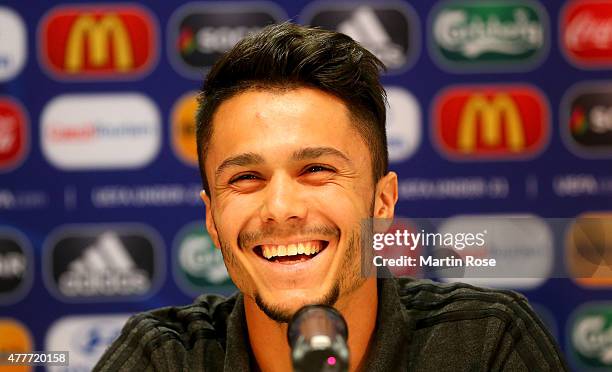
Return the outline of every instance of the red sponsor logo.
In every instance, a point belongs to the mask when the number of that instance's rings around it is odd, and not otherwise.
[[[574,1],[566,6],[561,17],[560,25],[561,41],[567,57],[575,64],[587,66],[612,65],[612,2],[608,1]]]
[[[39,29],[40,50],[39,55],[42,63],[51,73],[60,78],[83,78],[134,77],[148,72],[157,60],[157,26],[151,14],[142,7],[134,5],[99,5],[94,6],[61,6],[50,11],[43,20]]]
[[[446,90],[435,101],[433,118],[434,138],[439,147],[448,156],[462,160],[485,159],[514,159],[530,157],[542,150],[549,136],[548,107],[543,96],[535,89],[525,85],[484,85],[456,87]]]
[[[21,105],[11,99],[4,97],[0,97],[0,171],[13,168],[24,158],[28,144],[28,125],[26,117]]]

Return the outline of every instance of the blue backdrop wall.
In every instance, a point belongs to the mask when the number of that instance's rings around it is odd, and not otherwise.
[[[612,334],[612,280],[612,227],[612,1],[395,1],[347,2],[267,1],[171,2],[166,1],[61,3],[4,0],[0,9],[0,350],[70,350],[70,365],[57,370],[89,370],[120,329],[128,314],[166,305],[189,303],[199,292],[232,292],[222,261],[203,229],[204,208],[199,199],[200,184],[195,155],[193,120],[194,96],[211,62],[243,36],[270,23],[286,20],[343,31],[377,54],[389,68],[382,79],[389,94],[388,134],[391,166],[400,176],[399,216],[463,219],[466,214],[485,219],[495,214],[526,215],[551,252],[532,256],[511,243],[513,235],[489,243],[512,251],[517,260],[542,260],[545,271],[532,273],[538,279],[527,285],[500,281],[491,284],[519,290],[527,296],[559,342],[575,370],[611,370]],[[568,237],[577,227],[576,216],[597,216],[601,222],[591,243],[598,246],[597,256],[587,263],[574,256]],[[586,266],[600,277],[580,280],[569,278]],[[587,319],[604,319],[600,325],[583,331]]]

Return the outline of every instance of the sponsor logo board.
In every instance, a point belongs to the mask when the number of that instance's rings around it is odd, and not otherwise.
[[[53,323],[47,331],[44,348],[48,351],[69,351],[69,366],[56,366],[46,367],[50,371],[56,372],[65,371],[91,371],[104,352],[120,334],[123,326],[129,317],[128,314],[107,314],[103,315],[83,315],[63,317]]]
[[[588,212],[580,215],[568,226],[566,237],[566,252],[565,259],[569,276],[578,284],[585,287],[599,288],[612,287],[612,212]]]
[[[184,291],[190,295],[198,295],[206,291],[221,291],[230,292],[235,289],[224,264],[223,257],[220,250],[215,247],[202,222],[193,222],[181,229],[175,238],[174,243],[173,255],[174,263],[174,275],[177,282]]]
[[[550,135],[549,110],[547,101],[539,91],[528,85],[482,85],[480,86],[457,86],[444,90],[436,99],[433,106],[432,117],[434,142],[442,154],[454,160],[518,160],[534,157],[546,146]]]
[[[172,147],[177,157],[188,165],[194,166],[198,167],[198,161],[196,141],[196,126],[195,117],[198,105],[197,98],[197,92],[189,92],[178,99],[172,110],[170,121],[171,125]]]
[[[164,269],[161,240],[155,232],[146,226],[133,224],[119,224],[115,225],[73,225],[59,228],[47,239],[43,268],[45,281],[51,293],[60,299],[69,302],[110,301],[140,300],[153,294],[162,282]]]
[[[9,353],[13,352],[18,353],[27,353],[33,351],[33,340],[30,331],[21,323],[16,320],[9,318],[0,318],[0,352],[5,353]],[[33,368],[29,366],[8,366],[0,366],[0,371],[13,372],[28,372],[33,370]]]
[[[233,47],[240,40],[250,34],[258,32],[264,27],[268,25],[281,22],[288,18],[283,10],[272,2],[260,1],[242,3],[234,2],[222,2],[190,3],[179,8],[173,13],[168,24],[168,52],[170,61],[177,71],[189,78],[201,80],[207,71],[222,54]]]
[[[579,156],[586,157],[612,157],[612,84],[592,83],[582,83],[571,88],[565,96],[562,102],[560,115],[562,128],[561,130],[562,136],[568,148]]]
[[[501,72],[532,69],[546,57],[549,47],[549,27],[546,12],[537,2],[527,1],[465,1],[447,1],[437,6],[430,17],[429,47],[433,58],[442,67],[454,71],[478,72],[495,70]]]
[[[23,19],[13,10],[7,7],[0,6],[0,82],[7,81],[12,79],[22,71],[27,59],[27,30]]]
[[[158,60],[158,27],[153,15],[144,7],[133,4],[99,4],[95,5],[66,5],[55,7],[45,15],[39,27],[39,59],[42,66],[55,78],[67,80],[89,80],[130,79],[141,77],[152,69]]]
[[[420,48],[419,22],[415,12],[408,4],[394,1],[368,2],[326,2],[320,1],[312,4],[304,10],[301,23],[343,33],[351,37],[379,58],[385,65],[390,73],[398,73],[409,69],[417,59]]]
[[[154,102],[144,95],[133,93],[119,93],[117,94],[102,94],[62,95],[51,100],[45,107],[41,115],[41,145],[43,153],[49,162],[58,168],[64,170],[120,169],[144,167],[153,160],[159,151],[161,144],[161,121],[158,109]]]
[[[591,302],[583,305],[573,313],[568,321],[568,334],[567,341],[568,345],[567,349],[571,358],[578,370],[601,371],[609,371],[612,367],[612,303],[599,303]]]
[[[471,267],[460,267],[463,271],[461,277],[449,277],[454,272],[447,269],[439,272],[439,278],[444,281],[459,281],[479,285],[502,288],[531,289],[538,287],[550,277],[553,267],[554,257],[552,232],[546,222],[540,218],[532,215],[510,214],[508,215],[469,215],[452,217],[444,221],[439,227],[438,232],[443,234],[485,232],[485,244],[481,246],[473,245],[460,249],[451,247],[454,252],[464,257],[468,255],[479,258],[496,260],[496,266],[492,268],[475,266]]]
[[[16,302],[23,298],[31,288],[33,278],[34,264],[31,247],[28,241],[23,234],[15,230],[5,227],[0,227],[0,303],[5,305]]]
[[[422,132],[421,127],[421,115],[418,101],[415,97],[403,88],[395,87],[385,87],[389,104],[386,120],[387,129],[387,142],[390,162],[400,162],[405,160],[412,156],[418,148],[421,141]]]
[[[12,170],[22,163],[29,149],[30,133],[29,124],[27,116],[23,106],[13,99],[6,96],[0,96],[0,172]]]
[[[582,68],[603,68],[612,67],[612,5],[611,1],[593,0],[585,0],[583,1],[571,1],[567,3],[561,12],[559,24],[559,30],[561,48],[568,60],[575,65]]]

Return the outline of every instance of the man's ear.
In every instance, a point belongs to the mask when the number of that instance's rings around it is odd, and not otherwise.
[[[392,219],[394,216],[394,211],[395,205],[398,199],[398,183],[397,174],[394,172],[389,172],[379,180],[376,185],[373,218]]]
[[[206,212],[205,215],[206,227],[209,234],[216,248],[220,249],[221,245],[219,239],[218,232],[214,220],[212,216],[212,211],[210,198],[203,189],[202,191],[201,189],[200,196],[205,205]]]

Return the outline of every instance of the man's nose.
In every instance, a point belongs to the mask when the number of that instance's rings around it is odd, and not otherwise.
[[[307,213],[307,205],[302,196],[300,191],[301,185],[288,175],[275,175],[269,182],[265,189],[263,204],[261,210],[261,218],[264,223],[269,222],[275,222],[282,223],[292,220],[296,220],[305,218]]]

